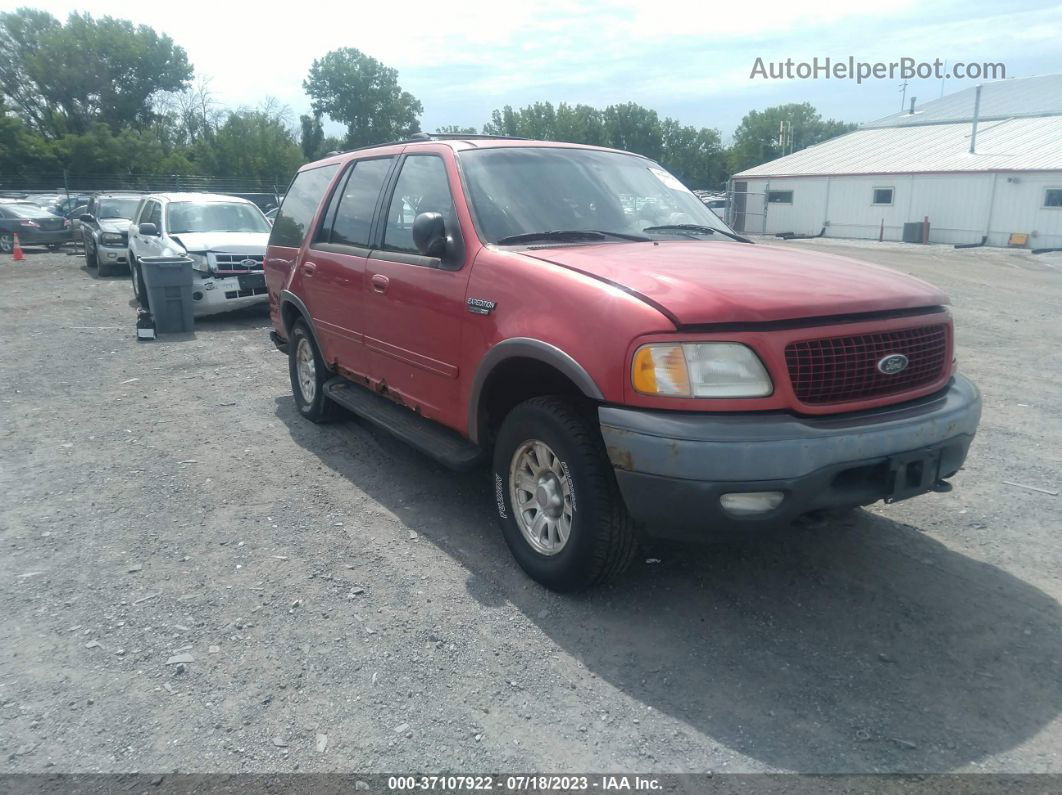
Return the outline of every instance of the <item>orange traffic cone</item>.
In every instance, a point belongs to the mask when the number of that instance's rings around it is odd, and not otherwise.
[[[19,238],[17,233],[15,233],[14,237],[12,253],[13,255],[13,261],[17,262],[22,261],[25,259],[23,251],[20,244]]]

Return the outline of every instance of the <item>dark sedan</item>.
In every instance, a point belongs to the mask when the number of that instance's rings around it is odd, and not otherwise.
[[[14,234],[18,235],[20,243],[28,245],[46,245],[50,248],[55,248],[72,240],[72,232],[69,220],[56,216],[44,209],[27,203],[0,204],[0,253],[11,253],[14,246]]]

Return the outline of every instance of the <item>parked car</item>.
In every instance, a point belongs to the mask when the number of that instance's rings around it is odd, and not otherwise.
[[[81,236],[81,216],[87,211],[87,204],[75,208],[68,213],[66,217],[70,222],[70,226],[74,240],[79,240]]]
[[[142,197],[129,230],[129,261],[134,293],[143,307],[148,305],[140,260],[147,257],[188,255],[194,260],[193,310],[198,317],[268,302],[262,267],[270,226],[259,208],[248,200],[231,196],[199,193],[159,193]]]
[[[58,204],[61,198],[59,194],[28,194],[28,200],[41,207],[50,208]]]
[[[490,461],[491,493],[507,544],[527,574],[552,589],[567,590],[614,577],[630,563],[642,534],[687,539],[753,536],[820,509],[841,509],[950,489],[947,480],[961,468],[980,420],[978,389],[955,370],[953,321],[941,290],[897,271],[819,253],[752,244],[729,229],[671,174],[645,157],[613,150],[546,142],[421,136],[419,140],[358,150],[306,165],[296,175],[273,227],[265,263],[275,344],[287,352],[295,404],[303,418],[322,423],[344,406],[455,469]]]
[[[8,254],[13,251],[15,234],[18,235],[20,243],[26,245],[44,245],[53,250],[71,240],[70,222],[66,219],[61,218],[34,204],[21,202],[0,203],[0,253]]]
[[[274,207],[265,212],[265,217],[269,220],[271,224],[274,222],[279,209],[278,207]]]
[[[99,276],[110,276],[120,267],[127,267],[129,246],[128,228],[142,198],[140,194],[120,193],[100,193],[92,197],[83,212],[79,216],[81,223],[81,235],[84,246],[86,267],[97,267]]]

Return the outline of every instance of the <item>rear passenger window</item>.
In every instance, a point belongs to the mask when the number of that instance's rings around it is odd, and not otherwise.
[[[269,245],[297,248],[301,246],[307,229],[327,188],[336,172],[338,165],[328,165],[298,173],[289,188],[284,198],[270,234]]]
[[[440,212],[449,233],[456,232],[456,215],[450,191],[444,162],[440,157],[427,155],[407,157],[396,185],[388,213],[383,247],[390,250],[418,253],[412,237],[412,224],[417,215],[424,212]]]
[[[393,158],[357,161],[343,189],[332,230],[331,243],[368,247],[371,223],[378,199]]]

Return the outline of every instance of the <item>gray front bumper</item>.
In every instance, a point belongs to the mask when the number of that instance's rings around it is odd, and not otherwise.
[[[958,374],[943,393],[899,406],[834,416],[804,417],[784,413],[700,414],[605,407],[599,409],[600,428],[623,495],[633,515],[661,535],[676,535],[676,529],[713,520],[714,525],[749,529],[754,525],[778,524],[812,510],[866,504],[888,496],[888,460],[893,456],[923,450],[940,452],[939,477],[951,477],[961,466],[980,420],[981,402],[977,388],[966,378]],[[719,506],[719,496],[727,492],[781,490],[787,497],[777,510],[751,519],[730,517]]]

